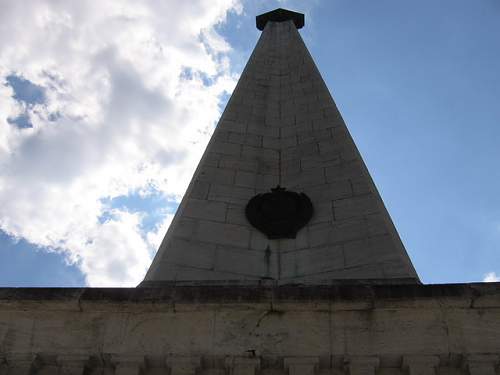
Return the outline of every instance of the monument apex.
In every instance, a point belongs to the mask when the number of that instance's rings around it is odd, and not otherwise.
[[[282,8],[278,8],[278,9],[262,14],[256,17],[256,26],[259,30],[263,31],[268,21],[269,22],[283,22],[291,20],[295,25],[298,30],[304,26],[304,14],[288,10]]]

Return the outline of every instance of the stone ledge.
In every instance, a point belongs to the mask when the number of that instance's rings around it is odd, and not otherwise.
[[[235,283],[224,285],[212,285],[202,282],[185,282],[181,283],[166,283],[156,287],[122,288],[0,288],[0,307],[10,303],[34,302],[53,303],[66,303],[70,302],[81,303],[87,302],[134,303],[140,304],[145,303],[166,304],[175,302],[180,303],[266,303],[270,301],[281,302],[310,302],[319,301],[328,302],[389,301],[404,301],[434,299],[457,299],[470,301],[469,307],[500,307],[500,283],[436,284],[431,285],[413,284],[385,285],[360,284],[352,285],[290,285],[274,286],[271,281],[260,285],[240,283]]]

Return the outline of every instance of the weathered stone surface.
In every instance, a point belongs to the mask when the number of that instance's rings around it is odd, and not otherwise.
[[[409,375],[436,375],[436,369],[439,365],[440,361],[439,356],[425,355],[415,355],[411,356],[403,356],[403,363],[402,368],[408,371]]]
[[[58,354],[56,358],[57,358],[57,362],[60,368],[60,375],[82,375],[84,372],[85,366],[89,363],[90,357],[88,354],[73,354]]]
[[[198,374],[220,373],[245,374],[333,374],[443,374],[494,374],[500,358],[500,284],[392,285],[277,286],[273,284],[258,286],[230,284],[226,286],[198,286],[190,282],[178,283],[162,287],[129,289],[90,288],[86,289],[30,288],[0,289],[0,362],[8,374],[47,373],[74,374],[85,368],[85,373]],[[474,306],[475,301],[489,299],[488,307]]]
[[[260,370],[261,364],[260,358],[236,357],[230,357],[226,358],[225,365],[228,370],[230,375],[255,375],[258,370]]]
[[[319,362],[319,358],[315,357],[285,357],[284,360],[284,366],[286,370],[287,368],[290,375],[314,375],[318,366]]]
[[[465,359],[465,367],[468,371],[470,375],[496,375],[496,369],[499,363],[500,355],[496,354],[468,354]]]
[[[167,365],[171,370],[171,375],[195,375],[197,370],[201,367],[201,357],[189,355],[183,356],[169,356],[166,361]]]

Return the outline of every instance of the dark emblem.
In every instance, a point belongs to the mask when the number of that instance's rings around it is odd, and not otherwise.
[[[278,185],[276,188],[271,189],[270,193],[259,194],[250,199],[246,207],[246,217],[253,226],[266,234],[269,239],[291,238],[295,238],[297,233],[311,218],[313,214],[313,207],[309,198],[303,193],[299,193],[288,191]]]

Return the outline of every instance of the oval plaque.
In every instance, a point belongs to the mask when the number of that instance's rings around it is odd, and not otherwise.
[[[245,210],[246,216],[250,223],[256,228],[267,235],[268,239],[295,238],[298,231],[307,224],[313,214],[313,208],[311,200],[303,193],[297,193],[292,191],[288,191],[278,185],[268,193],[259,194],[250,199]]]

